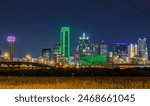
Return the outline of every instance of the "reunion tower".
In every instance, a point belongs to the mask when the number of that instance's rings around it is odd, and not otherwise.
[[[7,38],[7,42],[9,42],[9,57],[11,61],[13,61],[14,55],[14,43],[16,39],[16,37],[12,35],[9,35]]]

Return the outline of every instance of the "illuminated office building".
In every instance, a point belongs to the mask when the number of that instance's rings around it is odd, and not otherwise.
[[[108,55],[108,64],[112,63],[111,64],[114,62],[113,61],[113,52],[109,52]]]
[[[85,66],[98,65],[102,64],[106,64],[107,58],[106,60],[106,55],[84,55],[86,56],[82,56],[80,59],[80,64]]]
[[[128,50],[129,58],[133,58],[137,56],[138,56],[138,45],[136,44],[131,44],[128,46]]]
[[[79,65],[80,63],[80,56],[78,52],[75,52],[74,61],[75,61],[75,65]]]
[[[70,65],[75,65],[75,57],[74,56],[70,56]]]
[[[53,50],[55,52],[52,54],[56,55],[57,54],[61,54],[61,47],[59,42],[57,42]]]
[[[90,47],[90,42],[89,37],[86,37],[84,32],[82,37],[79,37],[79,41],[78,50],[80,56],[86,55],[90,55],[91,52]]]
[[[46,60],[50,60],[51,58],[51,49],[47,48],[46,48],[42,50],[42,58]]]
[[[139,51],[139,55],[142,59],[147,60],[148,60],[148,50],[147,45],[146,38],[139,38],[138,41]]]
[[[54,60],[57,64],[58,63],[60,62],[61,52],[61,47],[59,42],[57,42],[53,50],[54,54],[53,52],[54,56]]]
[[[117,56],[119,56],[119,58],[126,57],[127,55],[127,51],[128,53],[127,48],[127,44],[125,43],[116,43],[114,49],[114,54]]]
[[[16,39],[16,37],[12,35],[11,35],[7,37],[7,42],[9,42],[9,57],[11,61],[13,61],[14,55],[14,43]]]
[[[100,53],[100,46],[97,44],[91,44],[91,50],[93,55],[99,55]]]
[[[100,45],[100,54],[103,54],[107,56],[108,52],[108,46],[105,44],[104,44],[103,40]]]
[[[60,33],[60,41],[61,49],[61,53],[67,60],[69,65],[70,63],[70,27],[62,27]]]

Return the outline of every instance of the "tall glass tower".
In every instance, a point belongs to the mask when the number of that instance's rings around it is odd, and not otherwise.
[[[140,38],[138,39],[139,51],[139,56],[145,60],[148,60],[148,50],[147,45],[146,38]]]
[[[68,62],[69,65],[70,63],[70,27],[62,27],[60,33],[60,40],[61,50],[61,54],[65,57],[67,58]]]
[[[85,34],[84,32],[82,37],[79,37],[79,48],[78,46],[79,51],[78,49],[80,56],[87,55],[91,54],[90,53],[90,42],[89,37],[86,37]]]
[[[128,46],[128,50],[129,58],[133,58],[138,55],[138,45],[136,44],[131,44]]]
[[[100,48],[100,54],[103,54],[107,56],[108,52],[108,45],[105,44],[104,41],[101,41]]]

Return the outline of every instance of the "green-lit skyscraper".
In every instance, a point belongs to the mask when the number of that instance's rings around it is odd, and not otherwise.
[[[61,50],[61,54],[68,59],[68,64],[70,64],[70,27],[62,27],[60,33],[60,40]]]

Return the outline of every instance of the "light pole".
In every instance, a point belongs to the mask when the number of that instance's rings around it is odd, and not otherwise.
[[[30,56],[32,55],[28,54],[26,56],[27,61],[29,61],[30,62],[32,57]]]

